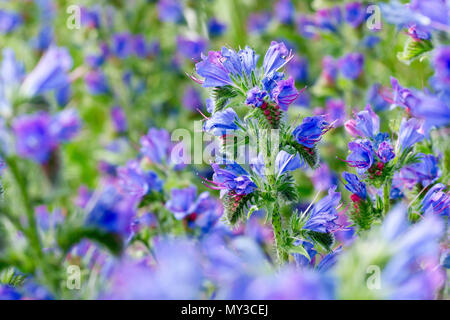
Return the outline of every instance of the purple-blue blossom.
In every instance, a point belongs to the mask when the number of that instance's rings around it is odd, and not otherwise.
[[[363,70],[365,58],[363,54],[358,52],[354,52],[346,55],[339,60],[339,68],[342,74],[346,79],[355,80],[359,77]]]
[[[294,78],[290,77],[286,80],[280,80],[277,85],[273,90],[271,95],[277,104],[284,111],[288,111],[289,105],[293,103],[298,97],[299,93],[295,87]]]
[[[336,209],[338,206],[341,198],[341,194],[339,192],[335,192],[336,187],[331,187],[328,192],[328,195],[323,198],[316,203],[309,214],[308,219],[303,227],[305,229],[322,233],[329,233],[335,231],[338,227],[335,221],[338,217],[338,213]]]
[[[355,194],[361,199],[365,200],[367,197],[367,192],[365,183],[359,179],[357,175],[351,173],[345,172],[343,172],[342,175],[343,179],[346,181],[345,188],[354,194]]]
[[[399,136],[398,146],[400,151],[400,153],[407,149],[411,147],[416,143],[421,141],[424,139],[424,135],[420,131],[421,127],[421,123],[416,119],[412,118],[408,120],[403,118],[400,125]]]
[[[326,122],[323,116],[315,116],[313,117],[308,117],[304,118],[302,124],[301,124],[295,128],[292,134],[298,143],[308,148],[312,148],[320,141],[322,136],[331,128],[328,122]]]

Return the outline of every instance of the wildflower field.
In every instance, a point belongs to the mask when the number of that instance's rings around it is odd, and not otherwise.
[[[152,299],[163,300],[314,300],[354,299],[449,300],[449,276],[450,64],[450,0],[375,1],[289,0],[0,0],[0,300],[109,300]]]

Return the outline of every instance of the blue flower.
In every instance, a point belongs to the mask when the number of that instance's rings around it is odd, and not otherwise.
[[[393,103],[399,105],[406,108],[408,111],[415,109],[415,108],[420,102],[420,100],[413,91],[407,88],[402,87],[399,83],[397,79],[393,77],[391,77],[391,84],[393,92],[392,104]]]
[[[76,135],[77,135],[81,127],[81,120],[79,116],[78,111],[74,109],[66,109],[52,116],[49,130],[52,136],[56,141],[61,142],[67,142],[71,140]]]
[[[314,244],[308,241],[295,240],[294,245],[297,246],[302,246],[306,250],[308,254],[310,259],[309,259],[305,256],[301,254],[295,253],[291,255],[293,255],[296,266],[302,268],[312,266],[314,261],[314,257],[316,256],[317,252],[314,248]]]
[[[335,191],[336,187],[331,187],[328,192],[328,195],[322,199],[314,206],[311,212],[308,216],[308,220],[303,227],[305,229],[322,233],[329,233],[335,231],[338,227],[335,221],[338,217],[338,213],[336,209],[339,203],[341,198],[341,194]]]
[[[369,138],[374,138],[377,133],[378,133],[379,129],[379,118],[377,114],[371,109],[370,105],[368,105],[365,110],[358,112],[356,119],[356,127],[359,131],[363,133],[364,137]]]
[[[215,18],[214,17],[210,19],[209,19],[207,23],[209,35],[212,37],[218,37],[222,35],[226,30],[227,29],[227,25],[226,24],[221,22]]]
[[[450,46],[443,46],[438,48],[437,48],[435,53],[433,56],[433,65],[435,70],[435,74],[438,80],[445,84],[450,85]]]
[[[183,8],[182,4],[180,0],[159,0],[157,5],[158,11],[158,16],[161,21],[166,22],[175,23],[179,23],[183,21]]]
[[[85,75],[84,79],[88,90],[92,95],[96,95],[105,94],[109,92],[109,88],[108,81],[104,73],[100,70],[91,70]]]
[[[385,163],[389,162],[391,160],[395,157],[394,149],[390,142],[388,141],[383,141],[379,146],[377,153],[377,155],[382,162]]]
[[[265,55],[263,63],[264,77],[271,75],[277,71],[289,62],[293,57],[287,48],[284,43],[272,41],[270,46]]]
[[[232,193],[237,195],[242,196],[252,193],[257,187],[255,183],[251,180],[248,174],[240,165],[236,164],[230,164],[226,165],[225,169],[221,169],[218,164],[211,164],[214,171],[213,179],[212,183],[216,188],[221,190],[221,197],[226,193],[232,192]]]
[[[315,116],[313,117],[308,117],[304,118],[302,124],[301,124],[295,128],[292,134],[298,143],[308,148],[313,148],[321,139],[322,135],[326,133],[330,129],[330,125],[325,121],[323,116]]]
[[[193,207],[194,207],[197,190],[195,186],[191,186],[184,189],[171,189],[171,197],[169,201],[168,200],[165,207],[173,213],[174,213],[176,219],[181,220],[189,214],[193,212]]]
[[[346,22],[350,24],[352,27],[357,28],[364,21],[365,17],[365,10],[361,3],[357,2],[353,2],[345,5],[345,18]]]
[[[356,194],[359,198],[364,200],[367,198],[367,194],[366,187],[365,183],[359,180],[358,176],[354,174],[346,172],[342,172],[342,176],[347,183],[346,185],[345,183],[345,188],[354,194]]]
[[[22,25],[23,24],[23,20],[21,16],[17,13],[12,11],[2,10],[0,10],[0,34],[4,34],[12,32]]]
[[[71,56],[66,48],[51,47],[46,51],[33,71],[27,75],[22,85],[21,89],[24,94],[29,97],[41,94],[47,91],[64,87],[70,83],[67,72],[71,69],[73,62]]]
[[[296,55],[295,55],[293,59],[291,61],[287,66],[287,71],[289,75],[293,77],[296,81],[300,82],[305,83],[308,81],[309,72],[308,67],[308,62],[306,58],[300,57]]]
[[[255,51],[248,46],[246,46],[245,49],[239,51],[239,56],[241,61],[242,67],[242,69],[250,80],[253,71],[257,70],[256,69],[257,63],[259,59],[259,55],[256,54]]]
[[[132,34],[126,33],[117,33],[112,36],[112,44],[111,49],[114,55],[121,59],[127,58],[132,52],[133,38]]]
[[[271,16],[270,12],[264,11],[262,12],[250,13],[247,19],[247,31],[250,33],[256,34],[260,34],[264,32],[269,24],[271,20]]]
[[[352,53],[350,53],[345,56],[339,60],[339,68],[342,74],[346,79],[355,80],[359,77],[363,70],[364,62],[364,55],[360,53],[356,52]]]
[[[351,152],[348,156],[346,160],[350,167],[354,167],[358,169],[358,173],[363,173],[372,166],[374,161],[372,149],[369,140],[358,140],[356,141],[349,142],[348,147]]]
[[[301,160],[298,154],[293,155],[286,152],[282,150],[277,155],[275,161],[275,166],[277,174],[277,175],[281,175],[286,172],[289,171],[294,171],[299,168],[301,168],[305,166],[304,162]]]
[[[123,191],[131,196],[135,196],[139,198],[143,197],[148,193],[153,190],[157,191],[161,191],[163,182],[160,180],[155,172],[151,171],[144,172],[137,161],[129,161],[126,166],[117,168],[117,172],[121,187],[122,187]]]
[[[271,95],[275,101],[280,107],[283,111],[287,111],[290,104],[294,102],[298,96],[300,94],[295,87],[294,79],[291,77],[286,80],[282,80],[277,83],[277,86],[273,90]]]
[[[140,140],[141,148],[140,150],[143,155],[147,157],[153,162],[160,164],[167,161],[167,159],[170,153],[171,147],[170,135],[168,131],[164,129],[150,128],[147,135],[141,137]]]
[[[373,107],[375,111],[381,111],[386,109],[389,107],[389,103],[385,100],[381,94],[381,84],[379,83],[375,83],[368,89],[366,98],[368,103]]]
[[[205,78],[204,80],[196,80],[201,83],[203,87],[213,87],[230,85],[234,85],[234,84],[229,75],[230,71],[225,67],[223,63],[225,59],[222,56],[220,52],[214,51],[210,51],[207,56],[201,55],[202,61],[196,64],[196,70],[199,75]]]
[[[202,52],[206,50],[208,44],[206,39],[200,38],[186,38],[178,35],[177,40],[177,52],[186,58],[190,60],[194,59],[196,62],[201,56]]]
[[[439,214],[445,216],[449,216],[450,208],[450,194],[444,190],[448,188],[444,184],[438,183],[431,188],[426,194],[423,199],[421,203],[421,210],[425,215],[429,211],[435,214]]]
[[[289,24],[293,23],[295,12],[295,8],[291,1],[292,0],[279,0],[275,5],[274,7],[274,11],[277,18],[280,22],[285,24]]]
[[[420,123],[417,119],[413,118],[406,120],[404,117],[401,122],[399,134],[399,142],[400,153],[407,149],[411,147],[416,143],[424,139],[424,135],[421,133],[419,133]]]
[[[200,92],[195,88],[191,86],[189,86],[185,88],[184,93],[182,99],[183,106],[190,110],[194,111],[198,109],[201,109],[203,105],[202,98]]]
[[[210,118],[205,121],[203,128],[204,131],[217,136],[223,136],[239,128],[236,123],[239,119],[235,111],[231,108],[228,108],[223,111],[219,111],[213,114]]]
[[[270,97],[273,99],[273,98],[272,94],[274,89],[277,85],[278,82],[284,78],[284,74],[280,72],[275,72],[272,74],[264,77],[261,82],[262,82],[263,88],[266,92],[268,92]]]
[[[252,105],[256,107],[260,107],[264,102],[264,98],[268,95],[266,91],[262,91],[259,87],[254,87],[247,92],[246,102],[244,102],[248,105]]]

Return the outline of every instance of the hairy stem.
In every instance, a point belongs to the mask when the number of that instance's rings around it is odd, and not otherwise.
[[[384,215],[386,216],[388,213],[390,209],[390,198],[391,182],[392,184],[391,180],[387,181],[386,181],[383,188],[383,193]]]
[[[274,233],[275,245],[277,253],[277,261],[280,266],[284,264],[284,263],[288,261],[288,255],[284,249],[282,247],[282,229],[281,216],[279,210],[279,206],[277,202],[274,203],[272,214],[272,224]]]

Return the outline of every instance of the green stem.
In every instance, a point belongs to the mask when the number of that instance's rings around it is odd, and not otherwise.
[[[273,207],[272,214],[272,224],[274,233],[276,252],[277,250],[277,258],[279,266],[281,266],[286,262],[288,261],[288,255],[286,251],[282,248],[282,227],[281,216],[279,210],[279,206],[277,202],[275,202]]]
[[[383,188],[383,197],[384,211],[384,215],[385,217],[388,213],[390,209],[390,198],[391,182],[392,184],[391,180],[387,181],[386,181]]]

